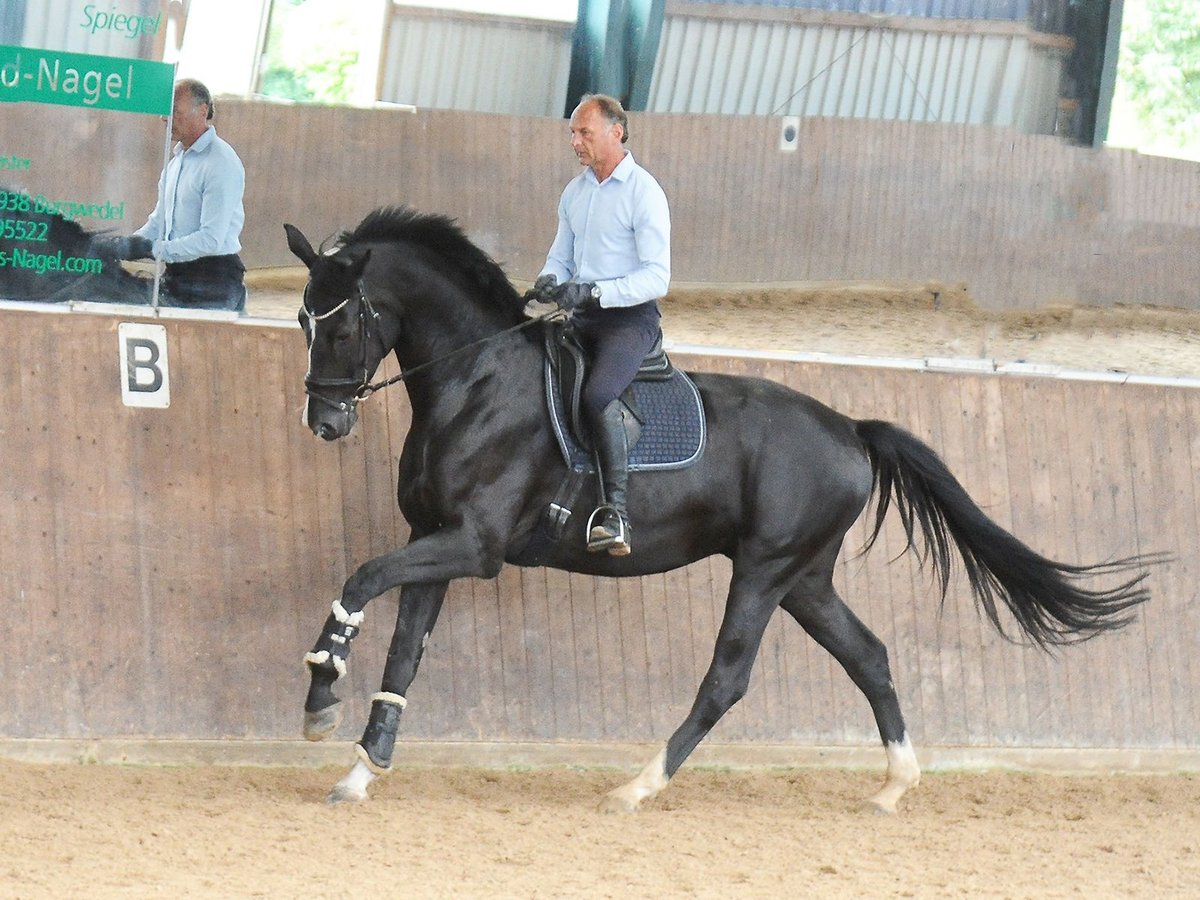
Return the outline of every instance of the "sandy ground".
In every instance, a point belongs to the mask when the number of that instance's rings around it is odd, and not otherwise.
[[[869,816],[857,805],[875,787],[876,775],[832,770],[731,772],[684,768],[664,794],[635,816],[603,816],[592,809],[598,797],[625,777],[616,771],[423,769],[397,772],[376,785],[375,798],[358,807],[327,807],[321,800],[340,772],[326,769],[223,769],[50,766],[0,762],[0,897],[512,897],[662,898],[927,897],[1016,898],[1196,897],[1200,885],[1200,776],[1082,776],[928,773],[897,817]]]
[[[373,800],[356,807],[327,807],[323,798],[344,770],[33,764],[0,760],[0,898],[85,897],[647,897],[751,898],[762,897],[1129,897],[1200,897],[1200,775],[1056,775],[928,772],[894,817],[872,817],[861,808],[880,774],[827,769],[720,771],[687,765],[663,794],[637,815],[611,817],[594,812],[601,795],[630,776],[614,770],[401,769],[373,786]],[[981,357],[1085,369],[1200,377],[1200,314],[1162,309],[1058,309],[1035,313],[990,314],[977,309],[963,290],[924,285],[866,284],[731,288],[678,288],[664,305],[667,338],[681,344],[892,357]],[[251,276],[251,315],[294,319],[301,289],[294,274],[275,272]]]

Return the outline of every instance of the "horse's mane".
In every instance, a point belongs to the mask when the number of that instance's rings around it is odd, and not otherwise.
[[[519,316],[525,303],[510,282],[499,264],[471,241],[453,219],[445,215],[421,213],[407,206],[394,205],[379,208],[368,214],[355,229],[341,232],[336,239],[340,244],[349,245],[367,242],[404,242],[418,245],[436,254],[452,268],[461,273],[471,286],[481,289],[493,302]]]

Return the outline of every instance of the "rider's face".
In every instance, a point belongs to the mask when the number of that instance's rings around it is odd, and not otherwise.
[[[623,154],[621,143],[621,127],[608,121],[596,104],[588,104],[575,111],[571,118],[571,146],[581,164],[593,168],[610,168],[618,162]]]
[[[190,146],[207,128],[207,119],[208,105],[201,103],[197,103],[186,88],[181,87],[175,90],[171,123],[172,140],[183,142],[185,146]]]

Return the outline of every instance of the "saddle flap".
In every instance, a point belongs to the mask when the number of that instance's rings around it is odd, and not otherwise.
[[[700,458],[705,442],[705,424],[703,408],[698,391],[686,374],[672,365],[661,347],[661,335],[647,358],[650,377],[638,377],[621,396],[628,413],[625,417],[630,450],[630,470],[662,470],[687,467]],[[558,322],[547,322],[544,334],[546,357],[546,397],[553,429],[568,467],[593,468],[586,431],[582,426],[580,404],[585,376],[586,354],[569,328]]]

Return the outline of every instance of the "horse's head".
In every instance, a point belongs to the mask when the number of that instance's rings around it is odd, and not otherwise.
[[[340,246],[319,255],[300,231],[291,225],[284,225],[289,247],[311,272],[299,314],[308,349],[308,371],[305,377],[307,400],[303,420],[313,433],[326,440],[333,440],[349,434],[357,420],[356,406],[387,349],[381,333],[381,322],[365,293],[363,275],[370,256],[370,249],[359,246]]]

